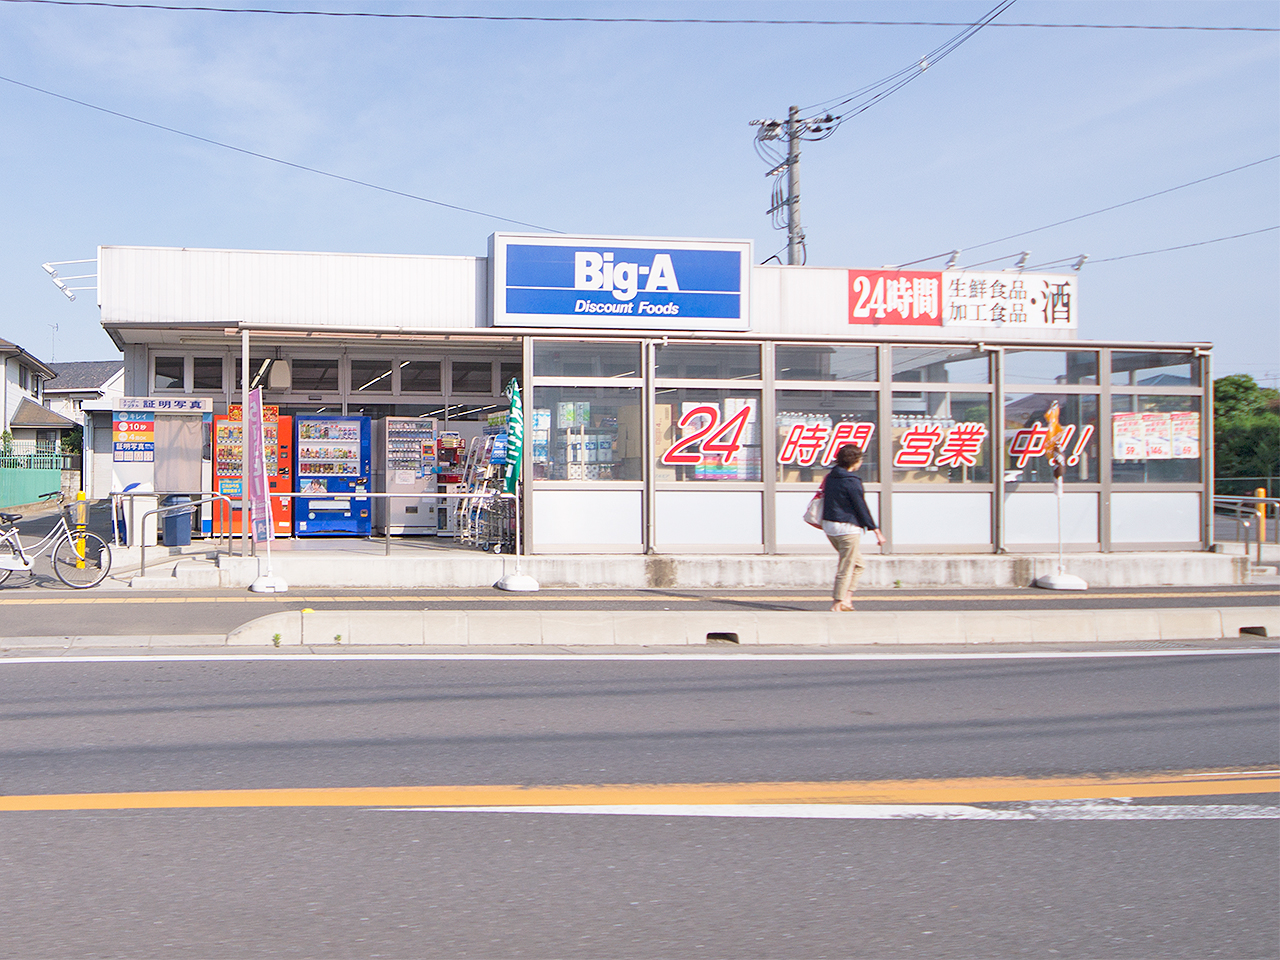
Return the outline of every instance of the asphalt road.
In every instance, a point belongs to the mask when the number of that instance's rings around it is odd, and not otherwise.
[[[32,579],[16,574],[0,587],[0,647],[3,637],[224,634],[250,620],[275,612],[303,609],[401,609],[482,610],[572,609],[583,610],[702,610],[725,609],[826,611],[832,602],[824,591],[746,589],[729,591],[621,590],[547,590],[534,594],[515,594],[489,590],[301,590],[281,595],[256,595],[244,590],[71,590],[47,578]],[[869,611],[937,610],[1014,610],[1250,606],[1275,606],[1280,599],[1280,586],[1174,587],[1093,589],[1079,594],[1028,589],[865,590],[854,596],[858,609]]]
[[[1026,820],[813,818],[803,811],[737,817],[670,806],[660,816],[456,811],[372,802],[317,806],[336,790],[448,784],[470,789],[606,784],[723,784],[922,780],[941,798],[955,778],[1008,777],[1008,797],[1067,776],[1277,769],[1280,656],[1261,652],[1237,655],[910,660],[475,659],[62,662],[0,661],[0,803],[17,804],[0,815],[0,957],[1107,957],[1275,957],[1280,843],[1275,819],[1225,819],[1224,810],[1275,808],[1275,793],[1237,795],[1229,785],[1196,788],[1196,772],[1151,788],[1141,802],[1172,813],[1162,819],[1056,818]],[[267,809],[217,791],[311,789],[305,797]],[[151,810],[104,793],[192,790]],[[49,794],[75,794],[60,810],[34,809]],[[1024,805],[999,802],[962,808],[997,815]]]

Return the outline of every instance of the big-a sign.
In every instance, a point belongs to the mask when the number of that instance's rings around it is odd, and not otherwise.
[[[697,330],[747,330],[749,316],[749,282],[752,260],[752,241],[740,241],[499,234],[490,237],[490,270],[493,324],[499,326]]]

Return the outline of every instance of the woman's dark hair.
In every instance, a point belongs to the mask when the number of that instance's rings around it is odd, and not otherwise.
[[[861,462],[863,458],[863,453],[860,448],[853,444],[844,444],[837,451],[836,461],[839,466],[847,470],[857,467]]]

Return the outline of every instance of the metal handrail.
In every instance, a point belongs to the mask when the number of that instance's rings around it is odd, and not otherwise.
[[[227,496],[218,494],[209,494],[200,499],[156,508],[144,512],[139,522],[144,524],[147,517],[153,514],[160,515],[179,515],[192,512],[195,507],[207,502],[211,503],[220,500],[226,501],[230,510],[231,499]],[[146,537],[142,536],[140,545],[140,576],[145,577],[146,573]],[[226,534],[227,544],[227,556],[231,556],[231,537]],[[223,535],[217,535],[215,541],[223,539]],[[153,493],[140,495],[157,496]],[[215,546],[215,557],[218,550]],[[165,494],[166,497],[174,494]],[[130,529],[141,529],[132,527]]]
[[[463,500],[483,498],[515,500],[516,555],[521,555],[521,540],[519,495],[496,491],[474,491],[463,493],[411,493],[361,492],[352,491],[317,493],[287,492],[270,491],[267,498],[348,499],[382,499],[390,501],[394,499],[418,500],[431,499],[456,499]],[[390,555],[390,522],[384,524],[385,555]]]
[[[1275,511],[1280,520],[1280,498],[1266,497],[1244,497],[1214,496],[1213,501],[1215,512],[1220,506],[1228,510],[1234,510],[1238,534],[1242,527],[1246,533],[1242,539],[1247,557],[1249,541],[1248,530],[1256,525],[1256,562],[1260,565],[1263,559],[1263,546],[1266,541],[1266,521],[1269,508]]]
[[[514,512],[516,557],[522,555],[522,533],[520,519],[520,495],[495,491],[475,491],[463,493],[398,493],[353,491],[314,493],[270,491],[267,498],[294,499],[382,499],[390,501],[397,498],[411,500],[434,499],[440,500],[455,499],[464,501],[482,498],[515,500]],[[144,512],[141,519],[153,514],[182,511],[204,503],[219,500],[227,502],[229,511],[239,509],[238,502],[224,495],[212,494],[191,502],[161,507]],[[149,491],[121,491],[110,494],[113,500],[112,521],[115,545],[120,545],[115,515],[115,498],[129,498],[131,507],[135,497],[156,498],[175,494]],[[228,540],[227,556],[234,556],[233,544],[235,536],[228,521],[225,531],[217,535],[220,540],[224,535]],[[384,555],[390,555],[390,523],[384,525]],[[145,575],[145,536],[141,546],[143,551],[141,575]],[[129,529],[135,529],[131,511]],[[242,525],[242,536],[246,532]]]

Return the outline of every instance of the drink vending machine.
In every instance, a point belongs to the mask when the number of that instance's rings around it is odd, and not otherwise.
[[[241,533],[242,456],[243,434],[242,409],[238,404],[229,406],[227,414],[213,416],[213,479],[215,491],[233,500],[229,531],[233,536]],[[292,419],[278,415],[278,406],[263,406],[264,442],[269,492],[288,493],[293,491]],[[293,509],[292,500],[287,497],[269,497],[273,535],[286,537],[292,534]],[[218,536],[228,532],[227,505],[215,500],[211,507],[211,533]]]
[[[462,483],[467,451],[466,441],[458,431],[445,431],[439,434],[437,456],[438,487],[436,492],[451,494],[466,492]],[[462,507],[462,501],[455,499],[437,501],[437,536],[454,537],[458,531],[458,515]]]
[[[374,424],[374,489],[380,492],[406,494],[405,498],[378,499],[375,504],[376,528],[379,533],[389,532],[393,534],[433,535],[437,533],[437,501],[421,496],[438,492],[436,420],[423,418],[388,417]]]
[[[370,492],[371,470],[371,420],[366,417],[335,417],[299,414],[295,418],[295,474],[299,492],[294,511],[294,536],[369,536],[372,531],[371,500],[358,495]]]

